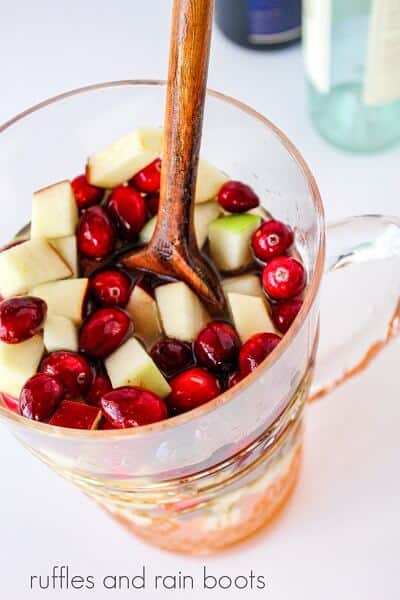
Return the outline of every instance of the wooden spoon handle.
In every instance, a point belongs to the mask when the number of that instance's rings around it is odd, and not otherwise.
[[[192,218],[201,136],[209,58],[213,10],[213,0],[174,0],[173,6],[170,57],[168,79],[168,95],[166,105],[162,175],[158,224],[155,236],[159,241],[175,239],[175,245],[181,245],[186,239],[195,244]]]

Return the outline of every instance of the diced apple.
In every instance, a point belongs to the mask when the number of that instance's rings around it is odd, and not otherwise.
[[[72,279],[53,282],[35,287],[30,291],[30,295],[42,298],[47,304],[49,314],[54,314],[59,316],[63,316],[78,324],[82,324],[83,313],[87,296],[89,280],[85,277],[80,279]]]
[[[0,253],[0,291],[3,297],[7,297],[25,293],[34,286],[47,282],[66,278],[71,276],[71,270],[46,240],[40,239],[35,239],[20,244]]]
[[[261,220],[258,216],[246,214],[238,214],[220,218],[212,222],[209,227],[209,231],[210,253],[213,260],[218,269],[225,272],[234,271],[244,268],[250,264],[252,260],[251,247],[251,238],[254,231],[259,227]]]
[[[228,300],[234,325],[243,343],[247,341],[250,337],[256,333],[276,333],[275,329],[268,312],[266,303],[262,298],[243,294],[233,293],[228,293]]]
[[[263,294],[259,275],[253,274],[245,274],[234,277],[224,279],[222,282],[223,291],[227,294],[231,292],[236,293],[259,297],[263,297]]]
[[[163,328],[167,336],[185,341],[193,341],[199,332],[210,320],[207,312],[194,292],[184,282],[177,282],[160,286],[156,288],[155,293]]]
[[[196,203],[204,203],[215,198],[223,184],[229,181],[229,177],[224,173],[205,160],[200,160],[198,170],[197,182],[195,199]]]
[[[112,188],[125,182],[155,159],[160,156],[162,148],[162,130],[154,128],[142,128],[131,132],[102,150],[96,153],[89,158],[87,166],[86,175],[89,182],[94,185],[105,188]]]
[[[136,285],[132,292],[126,308],[133,322],[135,334],[148,346],[152,345],[162,334],[162,330],[158,313],[157,303],[151,295],[138,285]]]
[[[92,430],[97,429],[101,421],[102,413],[99,408],[76,401],[65,400],[60,405],[49,421],[50,425],[69,428]]]
[[[144,388],[153,392],[163,398],[169,395],[171,389],[168,383],[150,356],[145,350],[139,341],[135,338],[131,338],[126,342],[107,358],[105,362],[106,369],[112,384],[114,388],[125,386],[135,386]]]
[[[33,200],[31,228],[31,239],[42,238],[49,239],[66,237],[74,234],[78,223],[78,210],[71,184],[69,181],[63,181],[35,192]]]
[[[49,242],[51,245],[70,268],[72,272],[72,277],[78,277],[78,258],[77,243],[76,236],[75,235],[49,240]]]
[[[28,379],[36,373],[41,359],[44,352],[44,346],[42,338],[39,334],[28,340],[17,344],[8,344],[0,341],[0,391],[18,398],[22,388]]]
[[[249,210],[246,214],[249,214],[261,217],[262,221],[268,221],[272,219],[273,218],[271,214],[262,206],[261,205]]]
[[[48,353],[61,350],[66,350],[76,352],[78,351],[78,333],[76,325],[69,319],[65,317],[53,314],[47,316],[44,326],[44,344]]]
[[[151,239],[157,223],[157,217],[155,216],[149,220],[144,226],[140,232],[139,235],[139,242],[144,245],[149,243]]]

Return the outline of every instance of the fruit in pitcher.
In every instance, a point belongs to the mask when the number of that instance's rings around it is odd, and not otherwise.
[[[303,303],[302,300],[295,300],[297,299],[276,303],[272,308],[272,318],[276,328],[282,333],[286,333],[289,329],[295,319],[301,308]]]
[[[198,333],[206,324],[210,320],[203,306],[198,298],[190,288],[184,282],[177,282],[160,286],[156,288],[155,293],[158,307],[164,331],[168,337],[175,338],[184,341],[193,341]]]
[[[26,381],[36,373],[44,351],[43,341],[41,335],[37,335],[19,344],[8,344],[4,342],[0,342],[0,390],[15,397],[19,397],[22,388]]]
[[[114,388],[126,386],[136,386],[149,390],[164,399],[170,393],[170,386],[156,364],[137,339],[131,338],[105,360],[105,365],[107,373]]]
[[[87,354],[93,358],[100,359],[104,359],[116,350],[129,336],[133,329],[131,321],[128,315],[120,309],[115,307],[108,307],[99,309],[91,314],[88,319],[84,322],[80,332],[79,345],[81,352]]]
[[[154,193],[149,193],[146,197],[146,203],[149,214],[151,217],[155,216],[158,212],[159,208],[160,194],[157,192],[152,192]]]
[[[64,396],[64,389],[62,384],[57,377],[47,374],[41,373],[33,376],[26,382],[21,391],[19,402],[20,414],[29,419],[37,421],[45,421],[51,416]]]
[[[146,221],[147,212],[145,200],[138,191],[131,187],[127,186],[119,186],[114,189],[111,194],[107,206],[107,210],[112,218],[120,233],[123,237],[129,240],[135,240],[137,236],[142,229]]]
[[[154,298],[139,285],[136,285],[131,294],[126,309],[133,323],[135,333],[147,346],[152,345],[157,338],[162,334],[162,329],[158,312],[157,304]]]
[[[223,184],[229,180],[228,176],[209,162],[203,159],[199,160],[195,198],[195,202],[199,204],[215,199]]]
[[[216,376],[202,368],[194,367],[176,376],[170,382],[171,388],[171,392],[166,402],[173,412],[178,413],[183,413],[198,407],[213,399],[219,395],[221,391],[220,385]]]
[[[149,128],[142,128],[134,131],[126,135],[100,151],[94,154],[89,158],[86,171],[86,176],[89,183],[104,188],[113,188],[126,182],[132,178],[138,172],[160,156],[162,148],[162,140],[163,134],[161,129]]]
[[[227,323],[223,322],[213,321],[206,326],[198,335],[195,341],[194,347],[196,356],[200,364],[213,371],[224,372],[232,370],[236,365],[241,344],[238,335],[233,327]]]
[[[221,211],[219,205],[215,202],[206,202],[195,207],[194,216],[194,225],[197,243],[200,249],[204,246],[208,236],[209,225],[219,217]]]
[[[261,285],[259,276],[255,274],[245,274],[234,277],[227,278],[222,280],[222,284],[223,290],[226,295],[230,293],[234,293],[247,295],[259,297],[263,297],[263,293]]]
[[[78,352],[78,333],[76,325],[71,319],[61,316],[53,314],[48,316],[44,325],[44,344],[46,349],[49,353],[61,350],[66,350],[74,352]]]
[[[77,353],[66,351],[57,351],[46,356],[41,363],[40,368],[40,372],[57,377],[62,384],[64,388],[66,398],[70,398],[77,399],[85,395],[88,390],[93,378],[92,370],[87,360],[82,356]]]
[[[36,296],[46,302],[49,313],[65,317],[77,324],[81,324],[86,304],[89,286],[89,281],[86,277],[79,279],[70,279],[46,283],[33,288],[30,292],[33,296]]]
[[[75,235],[71,236],[48,240],[50,244],[64,261],[71,270],[72,277],[78,277],[79,272],[78,261],[78,257],[77,240]]]
[[[243,345],[239,355],[239,363],[240,373],[244,376],[255,370],[275,348],[279,343],[281,339],[278,335],[271,333],[258,333],[254,335]]]
[[[27,293],[34,286],[47,282],[63,279],[71,276],[71,270],[51,246],[48,242],[42,239],[35,239],[24,242],[0,253],[0,292],[2,296],[6,298],[15,295]]]
[[[89,207],[100,203],[103,198],[104,194],[104,190],[96,186],[90,184],[87,179],[85,173],[74,178],[71,183],[77,205],[80,210],[85,209]]]
[[[34,193],[32,210],[31,231],[31,239],[44,238],[48,239],[59,238],[74,235],[78,222],[78,211],[72,187],[69,181],[63,181],[42,189]]]
[[[168,413],[166,405],[160,397],[153,393],[138,387],[121,387],[118,389],[114,390],[103,396],[100,403],[103,414],[109,423],[115,428],[125,428],[136,427],[162,421],[168,417]]]
[[[232,215],[220,218],[212,222],[209,227],[209,234],[210,254],[217,268],[224,272],[234,271],[245,268],[251,263],[252,259],[250,248],[250,242],[252,234],[260,226],[260,218],[254,215],[244,214],[239,215]]]
[[[259,198],[252,189],[251,187],[238,181],[227,181],[221,188],[218,193],[218,201],[222,208],[231,213],[242,213],[259,206],[260,202]]]
[[[241,294],[233,293],[228,293],[228,300],[233,322],[242,342],[246,342],[250,337],[256,333],[263,332],[271,332],[275,333],[275,329],[271,319],[264,298]]]
[[[286,225],[278,221],[271,220],[261,225],[261,227],[252,235],[252,246],[255,256],[260,260],[265,262],[284,254],[293,244],[294,238],[292,230]]]
[[[107,306],[117,306],[124,307],[127,303],[130,297],[131,283],[130,279],[127,275],[120,271],[114,270],[107,270],[98,273],[91,278],[90,283],[90,289],[94,298],[102,305]]]
[[[93,430],[98,428],[102,417],[102,413],[100,409],[86,404],[67,400],[64,400],[60,405],[49,421],[50,425],[62,427],[89,430]]]
[[[182,371],[194,365],[194,358],[192,348],[190,344],[176,339],[164,338],[156,343],[151,350],[150,355],[155,363],[165,376],[169,378],[181,371]]]
[[[0,340],[10,344],[16,344],[24,341],[32,337],[36,334],[43,328],[43,324],[47,311],[47,306],[45,302],[39,298],[30,296],[24,297],[16,297],[3,301],[0,305]]]
[[[115,240],[115,231],[109,216],[103,208],[99,206],[94,206],[85,211],[81,217],[79,224],[77,235],[78,247],[80,253],[89,258],[98,259],[107,257],[113,251]]]
[[[265,266],[262,276],[262,281],[265,292],[272,298],[276,300],[286,300],[300,294],[304,289],[306,282],[306,274],[303,265],[295,258],[286,256],[282,256],[272,260]]]
[[[130,182],[135,188],[141,192],[146,193],[151,193],[158,192],[160,188],[161,176],[161,159],[157,158],[152,162],[145,167],[140,171],[132,178]]]
[[[13,412],[20,414],[19,405],[19,398],[15,398],[15,397],[10,395],[3,392],[0,392],[0,405],[2,402],[4,406]]]
[[[100,400],[104,395],[112,390],[112,385],[107,375],[102,373],[97,373],[92,382],[86,398],[88,404],[95,406],[100,406]]]

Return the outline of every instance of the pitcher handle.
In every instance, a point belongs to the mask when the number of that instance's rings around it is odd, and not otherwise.
[[[363,371],[380,352],[399,332],[400,314],[400,218],[377,215],[366,215],[349,218],[328,226],[327,245],[326,275],[322,286],[320,328],[320,341],[310,399],[312,401],[322,397],[350,378]]]

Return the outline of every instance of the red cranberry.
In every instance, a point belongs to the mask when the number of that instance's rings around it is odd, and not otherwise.
[[[19,399],[12,396],[3,392],[0,392],[0,398],[5,406],[5,407],[14,412],[19,413]]]
[[[229,389],[237,385],[244,377],[244,376],[241,372],[237,371],[236,371],[229,376],[227,384],[228,389]]]
[[[272,319],[275,326],[281,333],[286,333],[290,327],[302,307],[303,301],[294,299],[296,300],[289,300],[285,302],[281,302],[276,304],[272,306]]]
[[[278,221],[271,220],[266,222],[253,234],[252,241],[252,246],[255,256],[262,261],[268,261],[285,253],[293,243],[293,232],[288,226]]]
[[[104,193],[103,189],[92,185],[88,182],[86,177],[83,173],[82,175],[76,177],[71,183],[78,208],[85,209],[98,203],[102,200]]]
[[[42,327],[47,311],[47,305],[42,299],[34,297],[16,297],[3,301],[0,305],[0,340],[7,343],[12,344],[19,343],[28,339],[35,335]]]
[[[114,430],[118,428],[114,427],[111,423],[109,423],[103,416],[99,427],[100,430]]]
[[[65,397],[70,398],[77,399],[86,394],[92,381],[92,371],[90,365],[84,357],[74,352],[66,351],[57,351],[50,354],[44,358],[40,366],[40,372],[57,377],[63,385],[65,390]]]
[[[198,367],[194,367],[174,377],[170,382],[172,390],[168,398],[168,404],[174,412],[183,413],[202,405],[218,396],[221,390],[218,380],[214,375],[207,371]]]
[[[94,275],[91,280],[90,286],[93,296],[100,304],[109,306],[110,305],[124,306],[128,303],[131,287],[131,282],[129,277],[125,274],[119,271],[113,270],[107,270]]]
[[[132,324],[128,315],[118,308],[109,307],[97,310],[86,320],[81,329],[79,342],[81,351],[88,354],[94,358],[101,359],[105,358],[117,349],[126,339],[132,331]]]
[[[278,335],[271,333],[258,333],[249,338],[242,347],[239,356],[239,363],[240,373],[244,376],[255,370],[274,349],[279,343],[281,339]]]
[[[210,369],[224,372],[232,370],[236,365],[237,360],[241,344],[238,336],[234,328],[227,323],[215,321],[208,324],[198,335],[195,342],[195,353],[198,360],[201,364]]]
[[[154,192],[156,193],[151,193],[146,196],[146,202],[149,214],[152,217],[158,214],[159,206],[160,197],[158,192]]]
[[[156,343],[151,350],[151,356],[156,364],[167,377],[171,377],[177,373],[193,365],[194,359],[192,349],[190,344],[175,339],[165,338]]]
[[[140,192],[148,193],[155,192],[159,191],[160,187],[161,173],[161,159],[157,158],[155,160],[140,171],[131,179],[130,183],[134,185]]]
[[[134,240],[146,222],[146,204],[144,199],[139,192],[131,187],[119,186],[113,190],[107,205],[107,210],[115,222],[123,236],[129,240]]]
[[[112,385],[107,375],[103,374],[97,374],[94,378],[86,398],[88,404],[95,406],[100,406],[100,400],[104,395],[112,390]]]
[[[105,210],[99,206],[93,206],[83,213],[81,217],[77,232],[78,248],[81,253],[87,257],[97,259],[104,258],[110,254],[114,248],[115,238],[115,233],[112,223]]]
[[[274,259],[266,265],[263,271],[262,278],[263,287],[266,293],[272,298],[278,300],[285,300],[293,297],[297,295],[304,289],[306,282],[306,276],[304,267],[299,261],[292,257],[282,256]]]
[[[149,391],[136,387],[122,387],[108,393],[102,397],[100,403],[103,414],[113,427],[118,428],[125,428],[136,427],[153,423],[164,420],[168,417],[168,413],[166,405],[160,397]]]
[[[218,203],[227,211],[233,213],[242,213],[256,207],[260,204],[259,198],[252,189],[252,188],[238,181],[229,181],[222,186],[218,194]]]
[[[51,416],[64,397],[64,389],[62,384],[58,378],[49,374],[41,373],[33,376],[26,382],[22,389],[19,402],[20,406],[20,414],[27,418],[38,421],[45,421]]]

